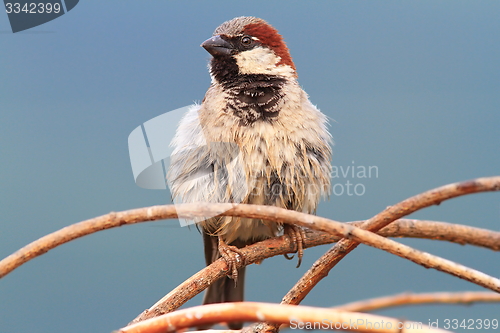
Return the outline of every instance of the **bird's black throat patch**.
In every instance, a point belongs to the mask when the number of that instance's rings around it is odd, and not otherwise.
[[[226,112],[231,112],[240,119],[242,125],[249,125],[259,120],[266,121],[272,121],[279,113],[284,95],[282,91],[282,87],[286,82],[286,78],[277,75],[257,74],[240,74],[236,61],[233,57],[218,57],[211,60],[211,73],[217,82],[221,84],[230,97],[227,104]]]

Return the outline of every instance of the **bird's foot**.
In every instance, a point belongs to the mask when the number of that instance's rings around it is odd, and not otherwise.
[[[291,242],[295,245],[294,250],[297,254],[298,260],[297,268],[300,267],[302,260],[304,249],[304,244],[306,236],[303,228],[292,224],[286,224],[284,227],[284,233],[290,236]],[[290,260],[294,258],[293,254],[290,258],[286,253],[284,258]]]
[[[225,243],[221,236],[219,236],[218,241],[218,246],[219,252],[221,256],[225,261],[228,267],[228,276],[234,280],[236,284],[238,278],[237,263],[241,260],[245,263],[245,257],[243,253],[240,249],[235,246],[229,245]]]

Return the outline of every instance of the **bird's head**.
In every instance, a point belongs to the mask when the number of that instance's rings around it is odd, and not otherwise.
[[[288,49],[282,37],[275,28],[262,19],[253,17],[237,17],[222,24],[215,30],[213,36],[201,44],[213,57],[210,66],[211,72],[217,81],[221,81],[239,75],[269,75],[287,77],[296,77],[295,66],[293,62]]]

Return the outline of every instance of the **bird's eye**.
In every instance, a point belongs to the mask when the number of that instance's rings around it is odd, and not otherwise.
[[[243,36],[241,39],[241,43],[246,46],[249,46],[252,42],[253,41],[251,37],[247,36]]]

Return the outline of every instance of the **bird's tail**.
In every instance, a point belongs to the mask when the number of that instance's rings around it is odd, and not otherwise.
[[[245,267],[238,269],[238,277],[237,282],[227,276],[216,281],[206,289],[203,300],[203,305],[208,304],[230,302],[240,302],[244,300]],[[207,234],[203,232],[204,245],[205,249],[205,258],[208,265],[221,257],[218,249],[218,238],[215,236]],[[242,322],[229,322],[228,327],[233,330],[238,330],[242,328],[243,324]],[[240,248],[245,246],[247,244],[239,244],[235,242],[231,244]],[[204,330],[210,328],[210,326],[197,327]]]

